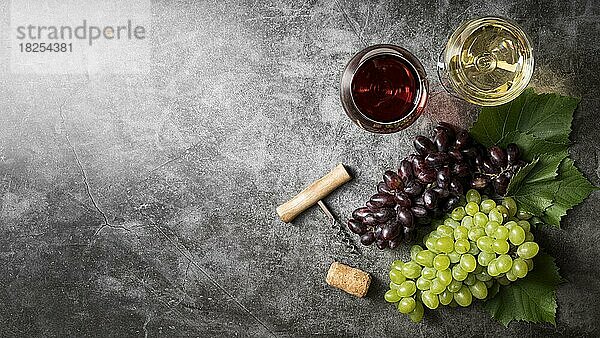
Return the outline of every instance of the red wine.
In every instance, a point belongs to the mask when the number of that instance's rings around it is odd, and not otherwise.
[[[354,103],[364,116],[376,122],[387,123],[398,121],[410,114],[418,104],[419,83],[419,79],[413,67],[402,58],[392,55],[377,55],[363,62],[356,71],[352,79],[351,90]]]

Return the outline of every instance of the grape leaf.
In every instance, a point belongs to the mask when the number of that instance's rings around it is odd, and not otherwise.
[[[574,110],[581,99],[553,94],[537,94],[531,89],[527,89],[516,99],[506,104],[494,107],[483,107],[477,120],[470,129],[472,136],[479,142],[488,147],[495,144],[507,143],[506,139],[513,132],[527,134],[550,143],[567,145]]]
[[[539,162],[539,158],[535,158],[529,163],[520,169],[511,179],[508,186],[507,191],[507,195],[513,195],[519,189],[520,185],[523,180]]]
[[[567,158],[559,165],[557,180],[559,183],[559,188],[555,194],[553,204],[546,210],[543,216],[543,220],[548,224],[560,227],[560,223],[562,216],[566,215],[567,210],[582,202],[591,192],[598,189],[589,182],[579,171],[575,166],[572,159]]]
[[[546,322],[556,325],[555,318],[557,304],[556,303],[555,292],[557,287],[561,280],[558,270],[553,258],[547,254],[541,253],[534,260],[534,269],[524,278],[516,281],[506,286],[502,286],[496,296],[483,303],[484,308],[496,319],[506,326],[513,320],[520,320],[537,323]]]
[[[542,216],[545,210],[549,208],[552,204],[559,187],[559,182],[555,180],[550,181],[543,181],[531,183],[525,182],[518,187],[513,196],[518,205],[519,209],[530,213],[537,216]]]
[[[536,158],[539,158],[539,164],[532,169],[526,180],[527,182],[531,182],[543,181],[552,179],[556,176],[558,167],[561,162],[567,155],[567,144],[563,144],[553,143],[538,139],[530,135],[516,132],[507,134],[504,140],[499,146],[505,147],[509,143],[516,143],[519,147],[522,153],[521,157],[526,161],[531,161]]]

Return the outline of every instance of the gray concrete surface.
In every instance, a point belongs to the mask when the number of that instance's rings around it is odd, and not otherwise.
[[[407,246],[395,252],[366,248],[358,259],[346,255],[319,209],[311,208],[290,225],[276,219],[275,207],[341,161],[353,170],[356,178],[325,200],[342,219],[369,196],[383,171],[409,152],[411,137],[428,131],[436,121],[445,120],[465,126],[475,117],[476,108],[442,94],[434,74],[435,58],[450,31],[464,19],[487,14],[503,15],[517,20],[531,36],[536,48],[535,86],[583,97],[573,123],[571,155],[586,176],[596,185],[600,184],[598,133],[600,41],[600,8],[596,1],[363,1],[293,1],[247,1],[153,2],[151,71],[144,75],[12,75],[5,63],[0,68],[0,336],[139,336],[264,337],[271,331],[280,337],[337,336],[383,337],[592,336],[600,335],[598,192],[567,215],[562,230],[546,230],[540,242],[555,257],[565,281],[558,291],[557,326],[514,323],[505,329],[478,306],[462,309],[444,309],[427,314],[422,324],[412,324],[382,300],[389,262],[398,257],[407,258]],[[338,79],[347,60],[364,45],[392,42],[412,50],[425,64],[434,91],[427,112],[410,128],[394,135],[375,135],[362,131],[347,119],[338,100]],[[328,287],[324,281],[328,266],[334,258],[371,272],[375,280],[367,299],[357,299]]]

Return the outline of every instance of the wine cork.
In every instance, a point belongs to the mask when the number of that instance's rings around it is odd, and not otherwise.
[[[360,298],[364,297],[367,293],[371,282],[371,276],[367,273],[363,271],[343,264],[338,262],[333,262],[330,267],[326,279],[327,284],[340,289],[350,294]]]

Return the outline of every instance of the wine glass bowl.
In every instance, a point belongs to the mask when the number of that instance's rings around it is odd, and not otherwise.
[[[482,17],[465,22],[450,36],[438,62],[438,75],[441,83],[448,92],[471,103],[483,106],[494,106],[506,103],[514,99],[524,91],[532,77],[534,66],[533,49],[529,39],[523,30],[510,20],[498,17]]]

